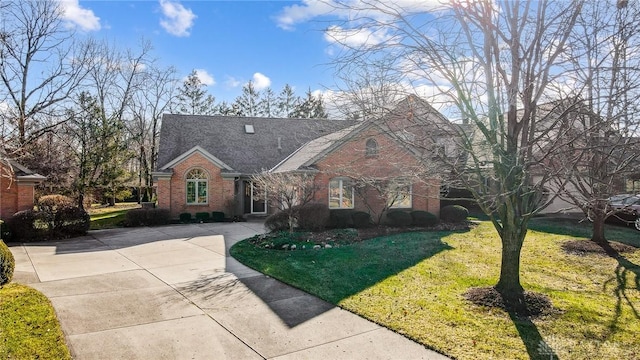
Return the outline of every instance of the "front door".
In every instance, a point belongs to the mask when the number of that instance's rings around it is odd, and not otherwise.
[[[266,206],[266,191],[262,189],[253,182],[251,181],[245,181],[244,184],[245,191],[244,202],[244,213],[257,214],[266,214],[267,211]]]

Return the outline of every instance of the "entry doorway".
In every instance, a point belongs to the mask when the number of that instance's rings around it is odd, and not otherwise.
[[[261,188],[256,184],[254,182],[245,180],[244,183],[244,214],[267,214],[266,200],[266,190]]]

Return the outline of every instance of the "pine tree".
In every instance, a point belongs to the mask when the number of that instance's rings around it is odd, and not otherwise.
[[[234,105],[237,105],[238,111],[238,116],[253,117],[258,116],[259,112],[259,108],[260,92],[256,90],[251,80],[242,88],[242,94],[238,97],[237,97]]]
[[[194,69],[184,81],[178,95],[178,110],[180,114],[199,115],[212,115],[216,112],[215,99],[212,95],[208,94],[205,88],[206,87],[199,78],[196,71]]]
[[[277,98],[277,107],[278,117],[289,118],[295,117],[294,114],[296,108],[300,102],[300,98],[296,95],[292,88],[289,84],[286,84],[282,90],[279,94]]]
[[[272,117],[277,116],[277,100],[275,94],[271,88],[266,88],[262,93],[258,105],[258,110],[259,116],[264,117]]]
[[[309,88],[304,99],[296,106],[293,113],[293,117],[300,118],[327,118],[328,116],[325,109],[323,100],[320,94],[318,97],[313,95],[310,88]]]

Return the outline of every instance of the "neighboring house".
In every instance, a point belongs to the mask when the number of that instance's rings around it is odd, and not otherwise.
[[[19,211],[31,209],[34,207],[35,186],[45,180],[45,177],[34,172],[14,161],[7,158],[4,154],[0,154],[0,218],[5,220],[9,218],[15,213]]]
[[[393,202],[393,207],[429,211],[438,215],[440,181],[424,176],[426,167],[419,153],[408,147],[384,126],[365,121],[360,122],[311,119],[285,119],[213,116],[164,115],[161,130],[157,170],[154,174],[159,208],[169,208],[174,218],[185,212],[194,214],[200,212],[224,211],[227,215],[264,214],[275,212],[263,201],[265,197],[251,180],[252,176],[263,171],[282,172],[303,172],[313,174],[318,189],[314,201],[327,204],[331,209],[350,208],[360,210],[385,207],[384,200],[354,188],[359,178],[382,179],[391,183],[397,180],[398,195]],[[418,182],[416,174],[422,175]]]

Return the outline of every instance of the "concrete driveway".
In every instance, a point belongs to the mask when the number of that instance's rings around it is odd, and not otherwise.
[[[9,247],[17,259],[14,281],[32,286],[45,294],[53,303],[74,359],[447,359],[389,330],[248,268],[229,257],[228,249],[235,242],[264,231],[262,222],[220,223],[93,231],[88,236],[57,242],[31,243]]]

